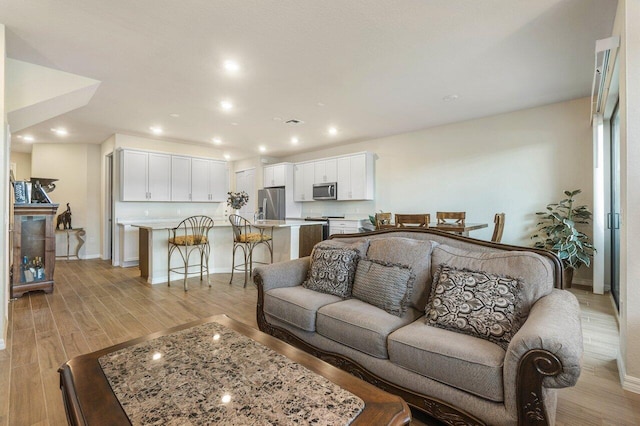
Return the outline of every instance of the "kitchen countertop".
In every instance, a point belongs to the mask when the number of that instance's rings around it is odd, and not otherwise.
[[[134,227],[152,230],[170,229],[177,226],[183,218],[179,219],[134,219],[117,221],[119,225],[129,225]],[[251,224],[257,227],[265,227],[284,228],[298,226],[321,225],[325,222],[317,221],[306,221],[303,219],[287,219],[282,221],[276,220],[259,220]],[[232,227],[229,221],[222,218],[213,218],[214,222],[214,227]]]

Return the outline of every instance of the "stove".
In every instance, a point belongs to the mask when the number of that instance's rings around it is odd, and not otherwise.
[[[306,216],[305,221],[319,221],[324,222],[322,232],[323,236],[323,240],[324,240],[328,239],[329,235],[329,219],[344,219],[344,215],[340,216],[325,216],[307,217]]]

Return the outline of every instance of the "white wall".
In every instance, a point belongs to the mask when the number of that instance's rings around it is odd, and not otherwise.
[[[620,355],[618,363],[623,388],[640,394],[640,309],[640,242],[640,222],[637,215],[640,210],[640,167],[640,124],[638,120],[640,113],[640,41],[640,28],[637,24],[637,18],[640,14],[640,1],[620,0],[612,34],[620,36],[619,64],[620,90],[619,106],[620,118],[621,215],[620,234],[620,310],[619,314],[620,334]]]
[[[491,239],[494,213],[506,212],[506,221],[503,242],[521,245],[531,245],[530,235],[536,224],[535,212],[543,210],[548,203],[559,201],[563,197],[563,190],[581,188],[583,192],[578,201],[588,205],[592,204],[592,161],[590,115],[590,99],[582,99],[442,126],[288,157],[283,160],[292,162],[362,151],[372,151],[375,155],[375,201],[349,202],[319,202],[303,203],[303,215],[330,214],[344,214],[364,217],[380,210],[396,213],[430,213],[433,218],[438,210],[466,211],[468,222],[488,222],[489,228],[471,233],[474,238]],[[589,277],[586,267],[578,277]]]
[[[29,180],[31,176],[31,153],[18,152],[12,151],[10,157],[11,163],[16,163],[16,173],[15,180]]]
[[[85,243],[79,253],[81,258],[94,258],[100,256],[100,245],[99,196],[100,146],[91,144],[35,144],[32,149],[32,174],[37,177],[58,179],[55,190],[48,195],[53,202],[59,204],[58,215],[66,210],[66,203],[70,203],[72,214],[72,227],[77,228],[84,228],[86,232]]]

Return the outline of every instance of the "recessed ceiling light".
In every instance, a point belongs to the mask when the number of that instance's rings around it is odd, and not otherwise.
[[[291,139],[291,143],[295,145],[299,143],[299,139],[296,137],[292,137]]]
[[[175,113],[172,113],[168,115],[173,118],[177,118],[180,117],[180,114]]]
[[[229,160],[231,158],[230,154],[224,154],[224,156],[225,160]]]
[[[66,129],[62,128],[51,128],[50,130],[55,133],[59,136],[66,136],[68,133]]]
[[[30,135],[26,135],[22,137],[23,141],[28,142],[32,142],[34,141],[34,137]]]
[[[443,101],[446,102],[451,102],[457,100],[459,97],[459,95],[455,94],[451,94],[442,98]]]
[[[331,136],[337,135],[338,131],[339,130],[335,127],[329,127],[328,132]]]
[[[223,64],[225,70],[231,73],[235,73],[235,72],[239,71],[240,67],[238,63],[232,60],[225,60]]]
[[[266,147],[264,146],[259,146],[259,151],[262,152],[266,152]]]
[[[163,133],[163,129],[161,127],[155,126],[151,126],[149,129],[153,134],[158,135],[162,134]]]
[[[229,101],[221,101],[220,104],[221,108],[226,111],[228,111],[232,109],[233,108],[233,104]]]
[[[212,137],[212,142],[217,145],[220,145],[222,143],[222,139],[218,137],[214,137],[213,139]]]

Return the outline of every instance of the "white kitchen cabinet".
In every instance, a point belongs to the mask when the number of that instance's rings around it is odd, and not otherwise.
[[[365,219],[329,219],[329,231],[330,235],[337,234],[343,234],[358,233],[360,232],[360,228],[364,226]]]
[[[337,158],[327,159],[321,160],[314,162],[314,183],[318,184],[323,183],[337,182]]]
[[[294,201],[304,202],[307,201],[313,201],[313,189],[315,170],[315,162],[306,162],[304,163],[299,163],[294,166]]]
[[[372,153],[361,153],[343,157],[337,158],[337,178],[338,200],[372,200],[374,196],[373,157]]]
[[[221,202],[226,200],[228,189],[228,170],[225,162],[199,158],[191,158],[191,200],[195,202]]]
[[[264,167],[264,173],[263,188],[273,187],[286,186],[287,182],[287,177],[288,171],[293,171],[293,165],[284,163],[282,164],[270,165]],[[290,185],[293,182],[289,182]]]
[[[139,151],[127,150],[121,151],[121,177],[120,181],[121,197],[121,201],[171,201],[171,156],[167,154],[151,153]]]
[[[192,160],[190,157],[176,156],[171,156],[171,201],[191,201],[191,174]]]

